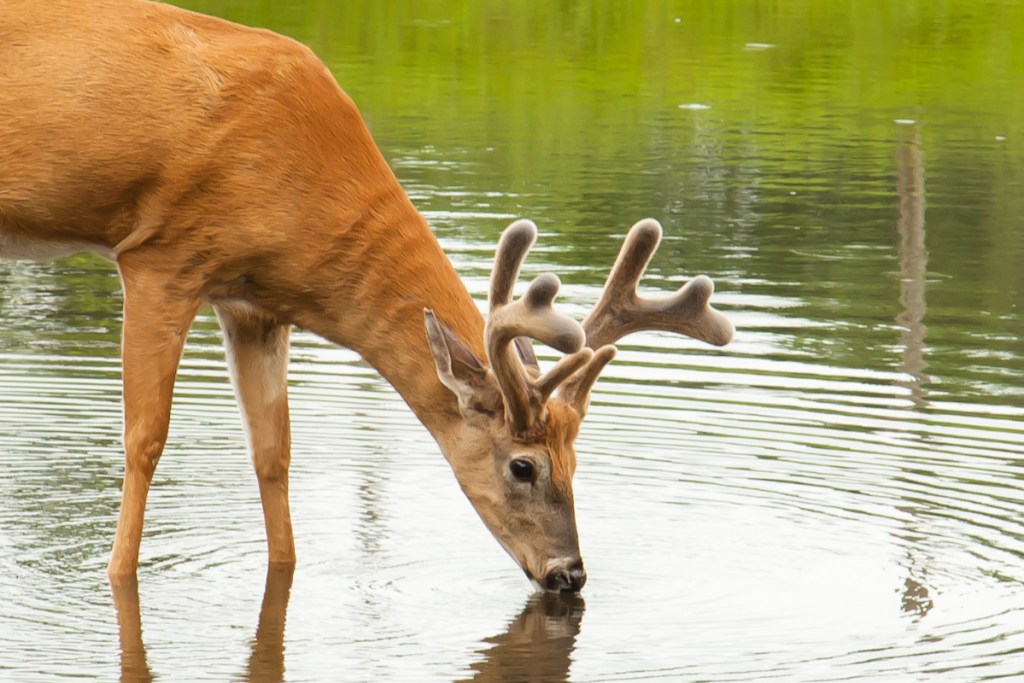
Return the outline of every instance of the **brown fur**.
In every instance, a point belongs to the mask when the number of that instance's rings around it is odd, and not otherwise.
[[[136,573],[147,493],[167,435],[173,384],[188,329],[200,305],[212,302],[221,322],[263,502],[270,561],[289,565],[295,561],[288,500],[289,437],[286,380],[289,329],[293,323],[356,350],[394,385],[436,439],[485,523],[533,576],[539,578],[555,564],[580,561],[570,494],[578,416],[553,400],[546,440],[536,446],[550,453],[552,498],[541,481],[531,494],[510,480],[505,459],[514,444],[500,415],[472,410],[494,400],[460,403],[440,378],[424,329],[423,309],[431,308],[468,355],[484,359],[484,323],[471,297],[382,157],[354,105],[311,51],[288,38],[144,0],[0,0],[0,256],[40,257],[88,248],[116,260],[125,293],[123,345],[126,470],[117,532],[108,570],[113,577]],[[456,372],[480,372],[475,384],[494,392],[493,377],[482,364],[455,363]]]
[[[559,401],[549,401],[547,408],[547,416],[545,428],[545,445],[551,461],[551,478],[554,486],[570,503],[573,499],[572,492],[572,481],[576,467],[576,458],[574,443],[580,427],[580,416],[574,409]]]

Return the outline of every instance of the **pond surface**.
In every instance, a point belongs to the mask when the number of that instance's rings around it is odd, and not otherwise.
[[[722,349],[651,332],[627,338],[599,385],[578,445],[577,515],[590,580],[578,601],[537,597],[470,508],[432,440],[391,388],[353,353],[299,332],[290,366],[293,425],[292,501],[299,563],[294,575],[266,574],[263,522],[214,320],[206,311],[195,324],[178,382],[171,436],[150,497],[138,585],[111,593],[104,571],[115,525],[121,475],[118,281],[109,264],[87,255],[52,263],[0,262],[0,680],[284,680],[288,681],[977,680],[1024,677],[1024,40],[1024,5],[1012,2],[612,2],[552,3],[456,2],[248,3],[192,1],[190,7],[293,35],[316,49],[360,106],[379,144],[477,297],[483,299],[496,235],[516,216],[532,217],[543,232],[525,270],[561,273],[563,308],[582,318],[595,299],[627,226],[648,214],[661,220],[667,234],[643,286],[668,291],[701,271],[717,280],[715,301],[737,324],[736,341]]]

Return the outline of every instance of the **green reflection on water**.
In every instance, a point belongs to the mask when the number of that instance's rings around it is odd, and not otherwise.
[[[790,322],[770,326],[780,353],[823,357],[834,365],[884,370],[901,369],[900,292],[898,154],[912,137],[923,174],[927,270],[920,274],[926,333],[920,341],[928,376],[956,398],[1021,401],[1024,366],[1019,350],[1024,328],[1024,228],[1024,43],[1024,5],[1008,2],[613,2],[321,2],[184,2],[191,8],[290,34],[314,48],[358,103],[385,155],[440,235],[468,242],[473,253],[485,253],[510,217],[527,214],[545,233],[537,262],[571,272],[568,282],[599,285],[627,224],[649,214],[664,221],[667,240],[652,265],[649,286],[674,286],[682,274],[712,274],[736,311],[762,307]],[[107,266],[80,258],[60,267],[59,304],[29,320],[0,300],[0,313],[15,320],[0,333],[3,348],[44,347],[78,339],[111,352],[116,344],[116,288]],[[0,265],[0,289],[22,293],[25,283],[6,265]]]

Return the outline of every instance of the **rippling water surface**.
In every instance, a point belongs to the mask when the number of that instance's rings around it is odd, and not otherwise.
[[[653,332],[629,337],[600,383],[578,444],[577,515],[590,580],[580,600],[536,596],[467,503],[432,440],[393,390],[353,353],[298,332],[290,371],[293,424],[292,500],[299,565],[294,575],[266,572],[262,516],[212,314],[196,320],[177,386],[171,436],[150,497],[138,585],[111,590],[104,569],[115,524],[121,474],[118,281],[107,263],[87,255],[48,264],[0,262],[0,680],[174,680],[983,680],[1024,676],[1024,129],[1024,46],[1011,40],[1024,15],[1016,3],[802,3],[692,5],[654,2],[512,9],[504,3],[282,3],[269,10],[226,2],[192,2],[194,8],[289,33],[314,46],[360,105],[382,149],[477,297],[484,298],[495,237],[517,215],[534,218],[543,231],[526,273],[555,270],[563,276],[563,307],[581,318],[593,302],[628,224],[649,214],[662,220],[667,235],[644,283],[650,291],[669,290],[700,271],[717,280],[717,303],[737,324],[736,340],[723,350]]]

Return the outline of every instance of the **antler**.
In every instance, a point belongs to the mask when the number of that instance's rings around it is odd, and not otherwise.
[[[511,302],[512,290],[522,262],[537,236],[537,228],[530,220],[519,220],[510,225],[503,233],[496,253],[490,288],[490,309],[485,334],[486,352],[503,396],[509,428],[516,434],[528,434],[543,421],[545,405],[553,390],[592,359],[593,352],[584,346],[586,336],[582,327],[573,319],[554,311],[552,303],[560,285],[558,277],[550,273],[538,276],[518,301]],[[512,344],[519,336],[536,339],[568,355],[560,361],[545,375],[537,377],[538,372],[527,372]],[[527,344],[517,343],[521,353]]]
[[[642,330],[659,330],[675,332],[719,346],[727,344],[733,336],[734,328],[729,319],[708,304],[714,289],[713,281],[701,274],[689,281],[673,295],[656,299],[641,298],[636,289],[640,278],[658,246],[662,235],[662,228],[656,220],[648,218],[638,222],[630,230],[607,280],[601,297],[583,324],[587,337],[587,345],[594,348],[613,343],[627,334]]]
[[[606,283],[601,297],[583,323],[587,346],[597,350],[588,365],[563,386],[560,396],[575,407],[582,415],[586,411],[590,390],[601,370],[614,357],[615,349],[611,344],[630,333],[643,330],[659,330],[675,332],[719,346],[727,344],[733,336],[734,327],[727,317],[708,304],[714,289],[713,282],[703,274],[693,278],[672,295],[655,299],[642,298],[637,291],[637,285],[660,242],[663,229],[656,220],[648,218],[638,222],[630,229]]]

